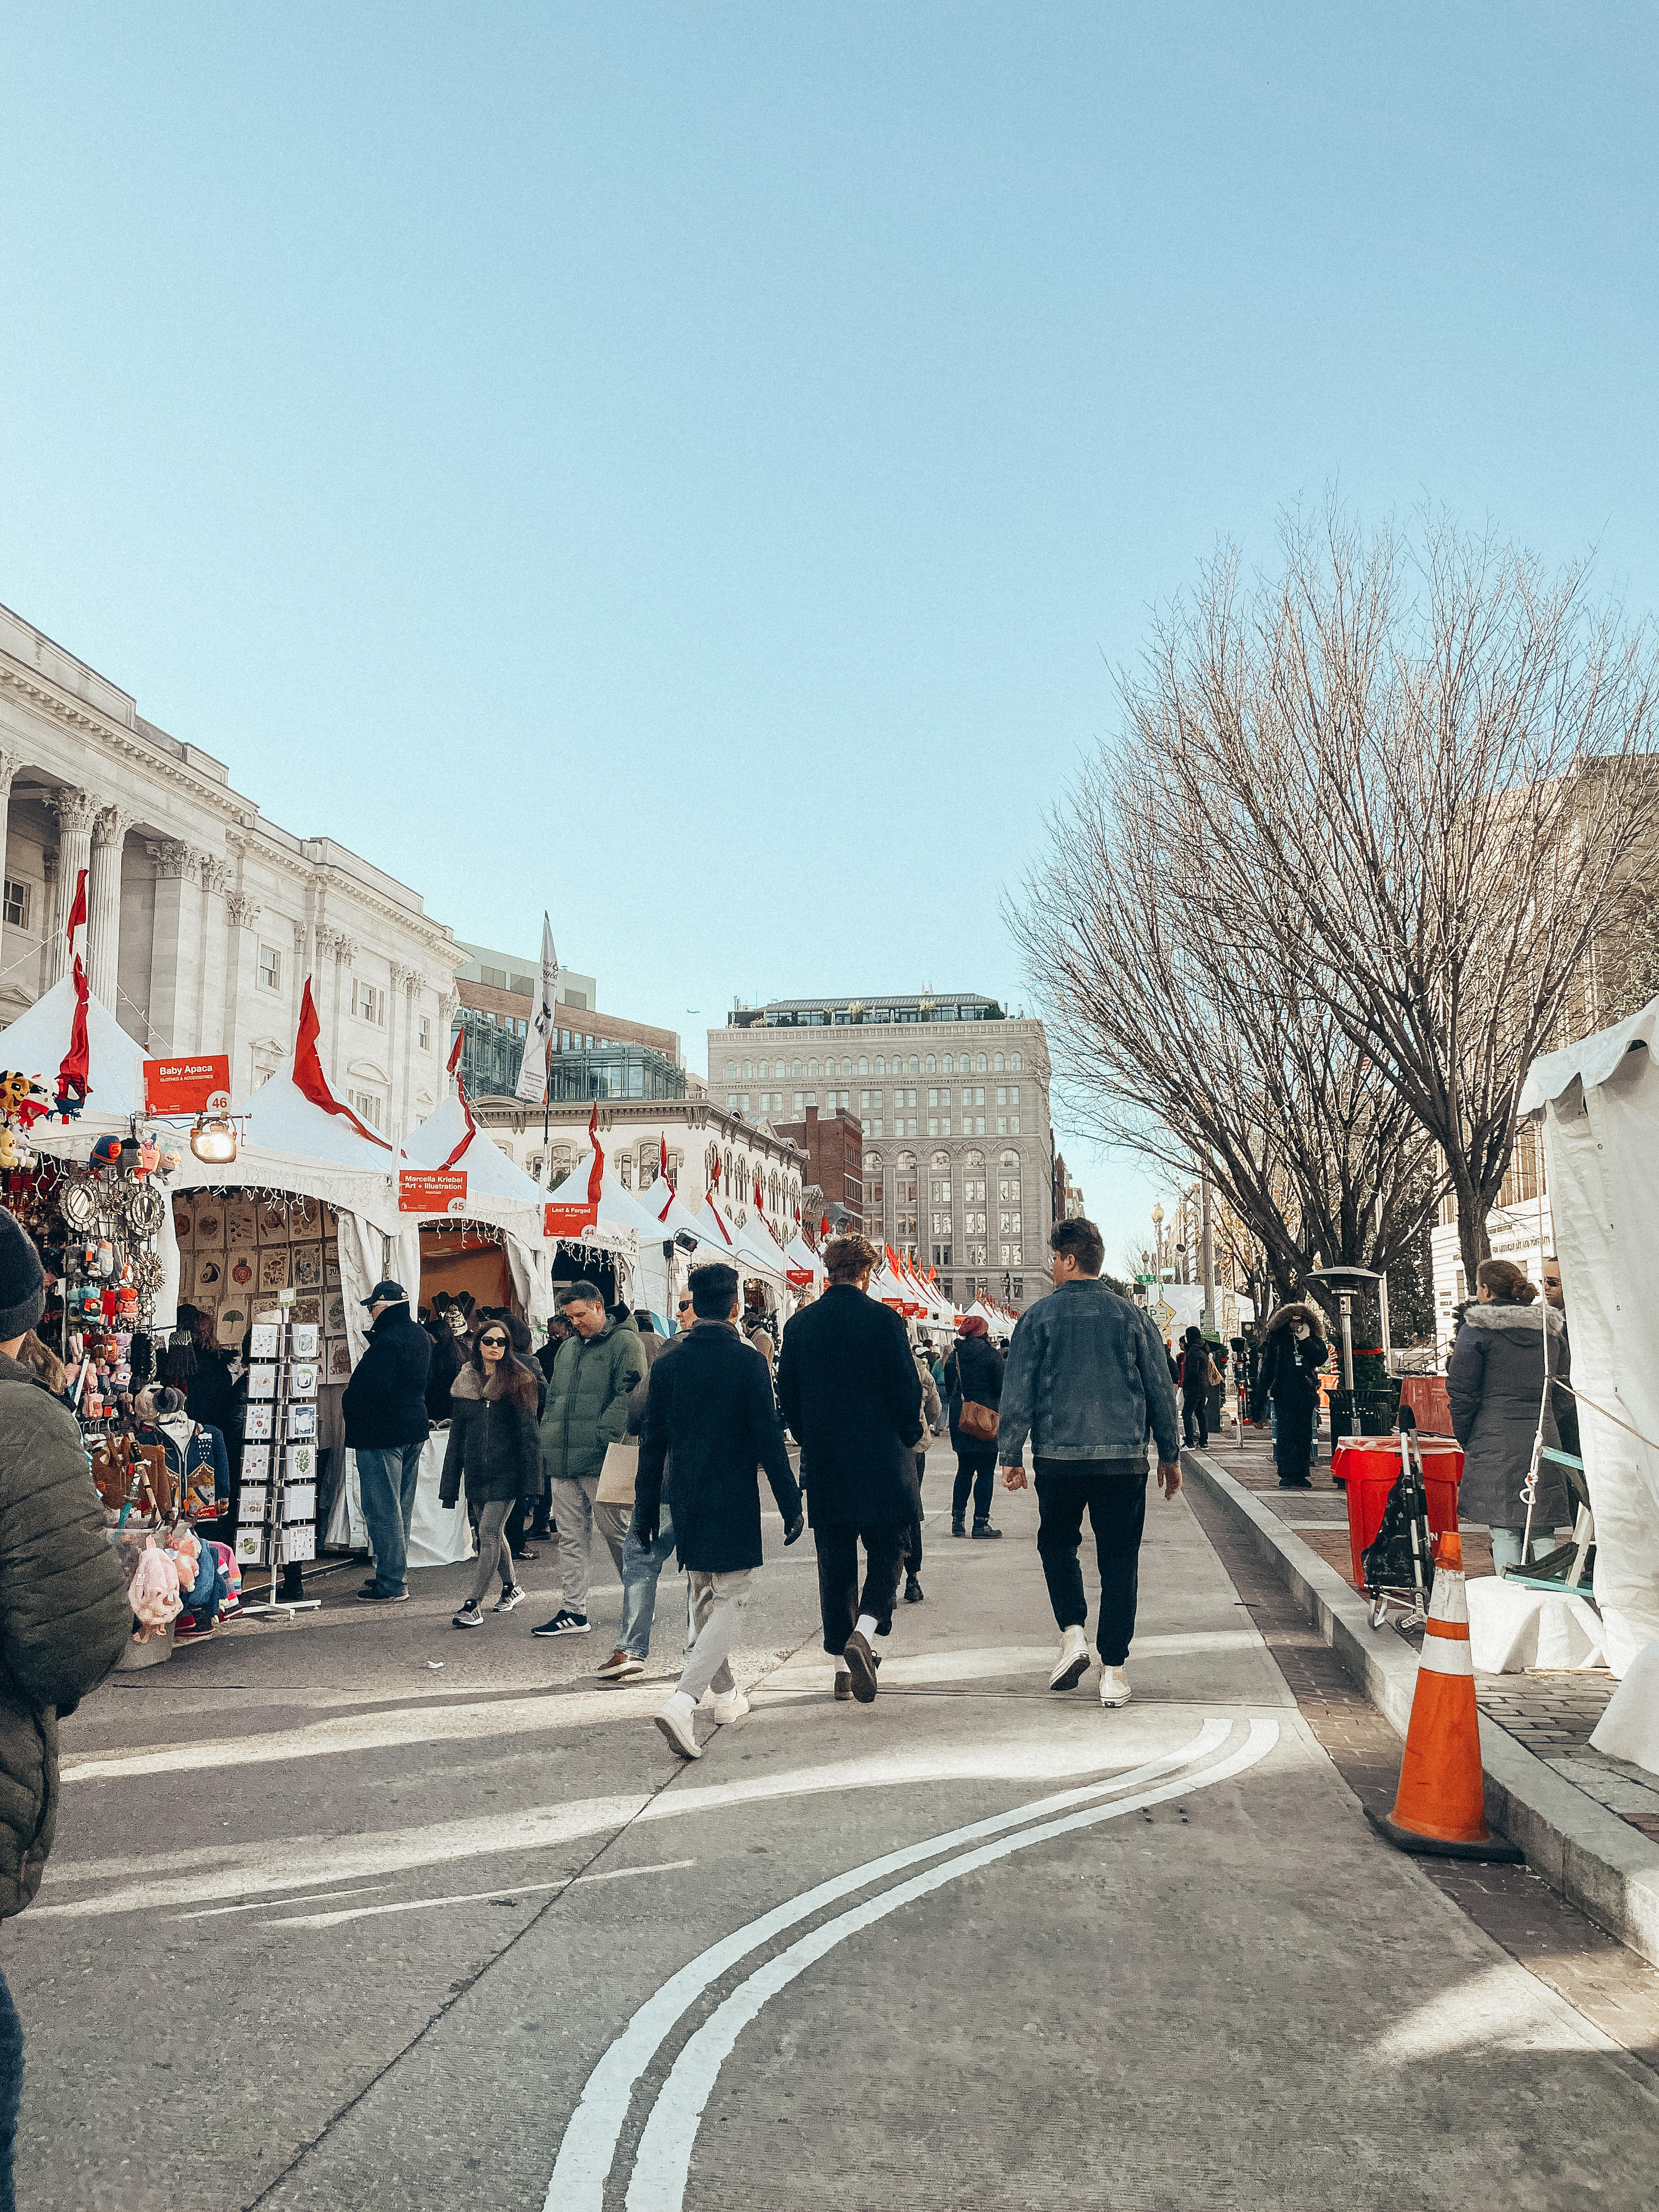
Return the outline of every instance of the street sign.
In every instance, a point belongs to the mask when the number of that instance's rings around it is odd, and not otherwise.
[[[144,1060],[143,1067],[146,1113],[160,1116],[174,1116],[227,1112],[230,1105],[228,1056],[222,1054],[185,1058]]]
[[[404,1168],[398,1173],[398,1212],[428,1215],[446,1213],[458,1214],[465,1212],[468,1177],[465,1170],[424,1170]]]

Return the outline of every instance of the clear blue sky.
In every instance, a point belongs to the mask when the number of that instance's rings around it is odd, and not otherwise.
[[[1645,611],[1656,586],[1655,17],[1646,8],[1001,5],[358,8],[49,6],[9,14],[0,161],[0,597],[136,694],[147,715],[228,760],[237,784],[294,831],[332,834],[413,883],[460,935],[534,950],[544,903],[570,964],[598,974],[605,1006],[679,1028],[701,1066],[703,1027],[737,996],[939,987],[1025,996],[998,910],[1081,752],[1114,725],[1109,671],[1223,533],[1266,554],[1279,503],[1338,485],[1363,516],[1435,498],[1557,557],[1596,546],[1602,578]],[[1152,1195],[1133,1167],[1083,1155],[1084,1184],[1115,1263]]]

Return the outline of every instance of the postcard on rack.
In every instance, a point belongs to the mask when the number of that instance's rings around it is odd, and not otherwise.
[[[289,1370],[289,1392],[292,1398],[297,1400],[314,1398],[318,1388],[319,1370],[315,1364],[308,1362],[295,1362]]]
[[[255,1360],[273,1359],[277,1356],[279,1349],[279,1329],[275,1324],[256,1322],[252,1331],[251,1358]]]
[[[322,1250],[320,1244],[293,1247],[290,1256],[293,1286],[298,1290],[321,1290],[323,1273]]]
[[[247,1395],[250,1400],[271,1399],[276,1395],[276,1370],[275,1364],[254,1364],[249,1367]]]
[[[245,1474],[239,1496],[238,1509],[239,1523],[244,1525],[269,1519],[270,1507],[270,1490],[264,1484],[250,1482]]]
[[[319,1357],[319,1334],[317,1324],[296,1320],[291,1332],[290,1352],[294,1359],[314,1362]]]
[[[235,1546],[235,1558],[240,1565],[258,1565],[265,1563],[265,1531],[262,1526],[239,1526]]]
[[[259,1285],[261,1291],[266,1293],[289,1287],[291,1254],[285,1244],[280,1247],[262,1248],[259,1253]]]
[[[313,1523],[284,1527],[282,1536],[282,1555],[284,1562],[309,1560],[315,1558],[315,1528]]]
[[[286,1453],[286,1479],[289,1483],[315,1481],[317,1471],[317,1447],[313,1443],[289,1444]]]
[[[252,1199],[228,1198],[225,1204],[226,1247],[228,1251],[246,1250],[257,1245],[257,1208]]]
[[[313,1438],[317,1432],[317,1406],[313,1403],[291,1405],[289,1409],[288,1434],[290,1438]]]
[[[250,1400],[246,1409],[245,1437],[254,1440],[270,1440],[273,1433],[273,1406],[269,1402],[254,1402]]]
[[[242,1455],[243,1480],[264,1483],[269,1477],[270,1449],[268,1443],[245,1443]]]
[[[285,1488],[283,1500],[283,1521],[289,1523],[314,1521],[316,1510],[316,1486],[314,1483],[290,1484]]]

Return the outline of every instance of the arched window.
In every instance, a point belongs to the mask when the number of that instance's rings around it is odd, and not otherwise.
[[[920,1073],[920,1063],[917,1056],[912,1055],[909,1060],[908,1066],[908,1073],[913,1075]]]
[[[808,1064],[808,1075],[810,1079],[816,1079],[818,1073],[818,1062],[815,1060],[811,1060]]]
[[[930,1054],[925,1057],[925,1073],[931,1075],[936,1073],[935,1056]]]
[[[760,1079],[769,1079],[770,1066],[769,1061],[763,1060],[758,1063],[757,1074]]]
[[[1018,1171],[1021,1166],[1020,1154],[1011,1148],[1003,1150],[1000,1156],[1000,1165],[1002,1170]]]
[[[743,1063],[742,1073],[743,1079],[748,1080],[752,1079],[752,1062],[746,1060]]]
[[[843,1077],[850,1077],[852,1073],[852,1062],[850,1058],[845,1056],[842,1061],[841,1067]]]
[[[884,1056],[878,1056],[875,1062],[875,1073],[878,1076],[884,1076],[885,1073],[885,1060]]]
[[[802,1063],[797,1059],[793,1064],[793,1076],[794,1079],[800,1079],[802,1075]]]
[[[986,1072],[987,1063],[987,1057],[985,1054],[981,1053],[977,1055],[977,1062],[976,1072],[981,1073]]]
[[[896,1168],[902,1173],[914,1171],[915,1164],[915,1154],[908,1152],[902,1152],[896,1157]]]
[[[965,1164],[969,1169],[983,1170],[985,1164],[984,1154],[977,1150],[970,1150],[966,1156]]]
[[[729,1079],[736,1079],[738,1073],[738,1062],[734,1060],[727,1060],[725,1067],[725,1075]]]
[[[859,1060],[858,1066],[858,1071],[860,1077],[866,1077],[869,1073],[869,1061],[867,1056],[861,1056]]]
[[[1021,1071],[1021,1054],[1015,1051],[1011,1056],[1010,1062],[1011,1070],[1016,1073]]]
[[[936,1151],[931,1157],[931,1170],[939,1172],[948,1170],[951,1164],[949,1154],[943,1151]]]
[[[866,1175],[879,1175],[883,1170],[883,1157],[878,1152],[866,1151],[863,1158],[863,1170]]]
[[[1003,1054],[998,1053],[994,1055],[994,1066],[995,1072],[1005,1072],[1005,1059]],[[763,1066],[763,1074],[765,1072]]]

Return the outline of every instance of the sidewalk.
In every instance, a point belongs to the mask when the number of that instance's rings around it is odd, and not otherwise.
[[[1489,1820],[1523,1850],[1536,1873],[1641,1955],[1659,1965],[1659,1784],[1639,1769],[1589,1749],[1589,1740],[1613,1689],[1613,1677],[1599,1671],[1476,1676]],[[1208,1452],[1185,1452],[1182,1461],[1200,1488],[1287,1586],[1357,1680],[1402,1737],[1408,1723],[1420,1636],[1406,1639],[1395,1629],[1371,1630],[1368,1607],[1352,1579],[1345,1493],[1331,1480],[1327,1451],[1307,1492],[1279,1490],[1267,1433],[1246,1428],[1238,1442],[1229,1428],[1213,1437]],[[1471,1577],[1491,1573],[1490,1545],[1485,1530],[1463,1531],[1465,1568]]]

